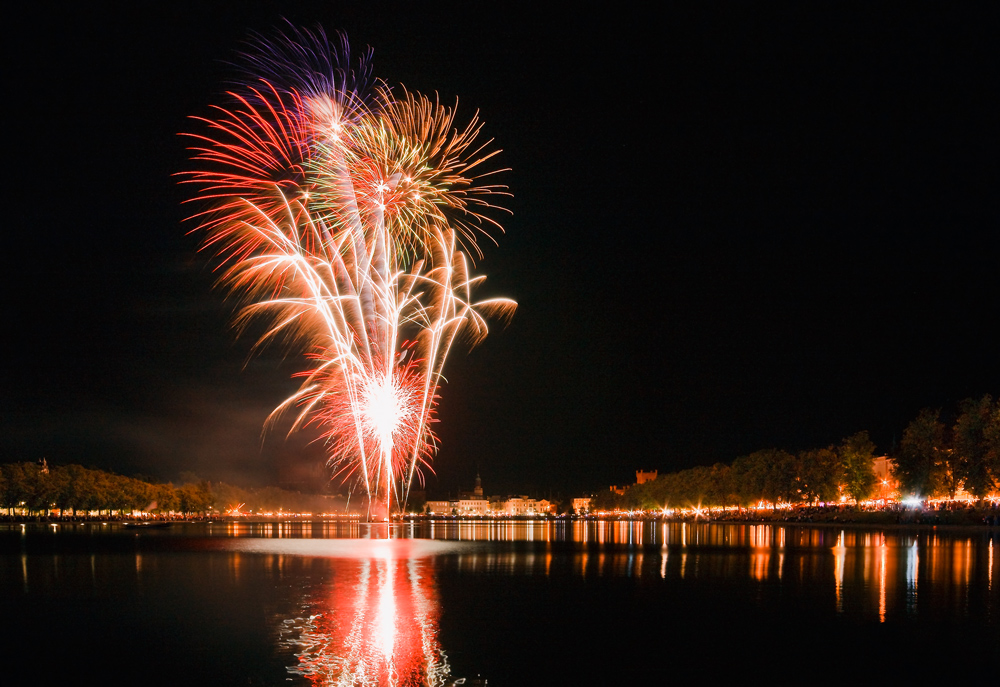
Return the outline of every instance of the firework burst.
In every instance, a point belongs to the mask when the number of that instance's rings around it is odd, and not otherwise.
[[[393,501],[405,503],[411,483],[430,462],[437,446],[432,427],[444,362],[460,335],[475,346],[488,332],[485,316],[510,317],[516,304],[507,299],[475,300],[473,293],[483,277],[470,274],[470,253],[480,254],[476,238],[497,223],[487,214],[506,187],[484,182],[495,170],[480,171],[494,153],[477,143],[481,126],[476,116],[462,129],[455,125],[455,109],[401,88],[398,99],[383,83],[372,87],[369,50],[352,66],[346,39],[340,34],[332,42],[321,32],[293,31],[272,38],[255,38],[243,66],[257,77],[229,93],[230,104],[215,108],[215,118],[197,118],[208,131],[192,135],[195,170],[185,175],[207,207],[194,216],[206,237],[205,246],[215,250],[224,263],[223,281],[247,300],[238,322],[264,317],[270,324],[260,343],[281,336],[298,343],[313,365],[299,390],[272,413],[295,412],[293,430],[308,425],[318,427],[336,474],[354,479],[389,510]]]

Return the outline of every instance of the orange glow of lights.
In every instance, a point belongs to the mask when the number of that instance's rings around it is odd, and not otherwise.
[[[314,685],[345,685],[444,686],[450,672],[446,656],[438,642],[438,603],[431,575],[431,564],[421,559],[398,559],[387,549],[384,556],[363,560],[339,561],[334,582],[322,604],[309,618],[300,635],[288,643],[298,648],[299,664],[289,671],[304,676]]]
[[[880,548],[880,554],[879,593],[879,616],[881,624],[885,622],[886,612],[886,576],[887,554],[887,548],[884,535],[883,533]]]
[[[834,555],[834,570],[837,613],[843,612],[843,603],[842,596],[844,581],[845,561],[847,549],[844,545],[845,532],[842,530],[835,545],[832,550]]]

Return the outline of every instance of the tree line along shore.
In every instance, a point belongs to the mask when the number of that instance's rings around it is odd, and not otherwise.
[[[10,463],[0,465],[0,517],[13,518],[58,516],[64,518],[121,517],[139,513],[162,517],[173,516],[186,517],[231,512],[344,513],[347,500],[339,496],[304,494],[275,487],[247,489],[224,483],[199,480],[177,485],[170,483],[156,483],[77,465],[51,466],[44,463]]]
[[[866,431],[858,432],[835,445],[793,453],[780,449],[764,449],[731,461],[658,475],[656,479],[627,487],[622,494],[611,490],[597,494],[591,501],[591,511],[651,511],[670,508],[713,507],[801,506],[845,503],[862,504],[871,500],[924,503],[931,499],[954,500],[962,494],[982,502],[997,498],[1000,485],[1000,401],[988,395],[963,401],[949,423],[941,410],[924,409],[905,427],[899,446],[888,455],[893,485],[879,480],[875,473],[876,447]]]
[[[713,518],[750,518],[740,509],[753,508],[753,519],[773,519],[764,511],[796,507],[796,518],[871,520],[875,515],[858,515],[864,510],[899,510],[892,502],[924,503],[933,498],[953,500],[961,494],[995,507],[1000,498],[1000,401],[988,395],[963,401],[950,417],[939,410],[923,409],[905,428],[899,446],[889,455],[894,483],[890,491],[875,475],[876,447],[866,432],[858,432],[836,445],[793,453],[780,449],[763,449],[731,461],[658,475],[656,479],[630,486],[621,493],[605,491],[592,497],[589,511],[663,517],[669,509],[722,509]],[[304,494],[275,487],[248,489],[223,483],[194,480],[178,485],[151,482],[78,465],[50,466],[43,463],[9,463],[0,465],[0,517],[111,517],[142,513],[157,516],[192,516],[228,513],[345,514],[349,504],[343,496]],[[572,513],[571,499],[566,499],[560,512]],[[844,514],[844,503],[853,505],[856,515]],[[938,520],[968,519],[941,513]]]

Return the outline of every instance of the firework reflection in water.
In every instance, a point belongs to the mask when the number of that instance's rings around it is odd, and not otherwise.
[[[390,513],[393,500],[405,502],[412,483],[437,449],[432,427],[444,362],[460,335],[473,346],[487,336],[486,316],[510,317],[516,303],[502,298],[475,301],[473,292],[483,278],[471,275],[469,251],[479,254],[476,237],[495,221],[484,214],[506,187],[482,182],[493,173],[479,167],[495,154],[476,142],[481,126],[476,117],[462,130],[455,125],[455,110],[401,88],[397,92],[371,79],[370,50],[353,61],[345,38],[338,33],[332,43],[323,32],[292,29],[273,38],[256,37],[242,62],[249,81],[230,92],[231,104],[215,108],[215,118],[198,118],[208,129],[191,149],[200,169],[185,175],[209,206],[194,217],[225,265],[224,281],[246,300],[238,324],[261,317],[271,324],[259,343],[282,339],[300,344],[313,364],[299,390],[272,413],[271,420],[288,409],[296,413],[291,431],[309,425],[319,428],[336,475],[354,480]]]
[[[287,622],[283,642],[294,650],[300,662],[288,668],[290,673],[304,676],[316,685],[415,685],[437,687],[448,683],[450,669],[445,655],[438,642],[438,604],[431,574],[430,559],[386,557],[337,562],[337,575],[328,591],[309,617]]]

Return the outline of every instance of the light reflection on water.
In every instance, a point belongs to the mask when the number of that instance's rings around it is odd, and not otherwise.
[[[307,600],[309,615],[282,621],[280,642],[292,650],[299,663],[288,667],[289,674],[303,676],[314,685],[425,685],[436,687],[446,684],[450,669],[438,639],[439,608],[431,568],[424,560],[389,555],[381,558],[360,558],[354,561],[337,561],[333,580],[317,599]]]
[[[829,578],[837,597],[853,584],[888,592],[898,579],[915,601],[919,585],[939,584],[960,589],[982,581],[990,592],[994,573],[994,541],[1000,533],[987,530],[892,530],[888,531],[753,524],[705,523],[655,523],[639,521],[497,521],[426,522],[395,525],[337,522],[216,523],[143,533],[151,541],[194,537],[210,542],[204,547],[235,552],[232,564],[238,571],[238,553],[351,558],[406,559],[440,556],[458,557],[458,568],[516,574],[549,574],[553,547],[572,559],[572,570],[579,575],[643,575],[654,562],[658,577],[748,577],[759,582],[781,582],[789,573],[800,581]],[[29,560],[22,547],[17,556],[23,585],[28,585]],[[25,539],[24,525],[0,526],[0,533],[17,531]],[[143,574],[143,555],[138,551],[134,561],[136,576]],[[62,532],[90,532],[82,525],[61,527]],[[695,573],[693,560],[703,564]],[[29,529],[34,535],[47,530]],[[93,554],[89,564],[94,575]],[[515,545],[495,547],[491,543]],[[58,567],[58,555],[51,564]]]
[[[985,592],[980,599],[988,616],[993,617],[994,532],[961,530],[944,533],[934,530],[875,530],[729,523],[661,523],[638,521],[448,521],[385,525],[347,523],[226,525],[225,535],[240,541],[231,545],[242,551],[328,557],[390,556],[405,559],[444,555],[459,573],[474,575],[551,575],[554,562],[569,559],[569,565],[558,567],[558,573],[583,577],[631,577],[656,576],[664,580],[745,580],[763,584],[790,584],[811,590],[829,588],[836,614],[871,616],[882,623],[897,614],[916,615],[925,605],[946,607],[948,613],[968,613],[970,590]],[[392,543],[394,553],[380,553],[378,547]],[[489,543],[508,543],[498,549]]]
[[[967,616],[972,612],[991,626],[997,624],[992,589],[994,534],[985,531],[941,533],[931,530],[889,531],[744,524],[651,523],[647,522],[450,521],[379,528],[364,526],[337,534],[356,539],[265,539],[242,531],[232,545],[240,550],[332,557],[358,557],[357,583],[330,588],[326,611],[316,611],[295,641],[306,644],[293,671],[306,676],[316,684],[445,684],[449,668],[445,652],[438,644],[435,571],[443,567],[468,577],[569,575],[581,578],[658,578],[665,582],[779,585],[814,601],[829,589],[832,614],[884,624],[906,618]],[[302,536],[291,530],[278,536]]]
[[[369,525],[357,522],[215,523],[137,534],[72,526],[18,529],[0,527],[0,594],[11,596],[65,595],[75,584],[77,597],[92,591],[135,588],[144,594],[176,582],[178,566],[190,566],[201,582],[216,589],[248,588],[265,578],[292,584],[288,606],[270,616],[279,653],[291,659],[283,665],[295,682],[319,685],[447,685],[453,670],[441,629],[443,613],[468,611],[447,606],[443,592],[468,579],[485,590],[526,588],[536,584],[581,585],[577,603],[587,604],[586,590],[609,589],[623,581],[647,602],[681,590],[710,596],[756,599],[760,610],[785,598],[817,615],[888,626],[968,619],[977,627],[996,634],[998,593],[992,588],[997,530],[888,530],[717,523],[707,524],[612,521],[512,521],[507,520]],[[113,551],[73,555],[53,546],[60,536],[95,537],[95,533],[119,544]],[[523,621],[512,605],[511,617],[497,616],[499,624]],[[554,607],[533,620],[542,623],[565,607]],[[512,588],[496,582],[520,577]],[[176,557],[194,552],[207,555]]]

